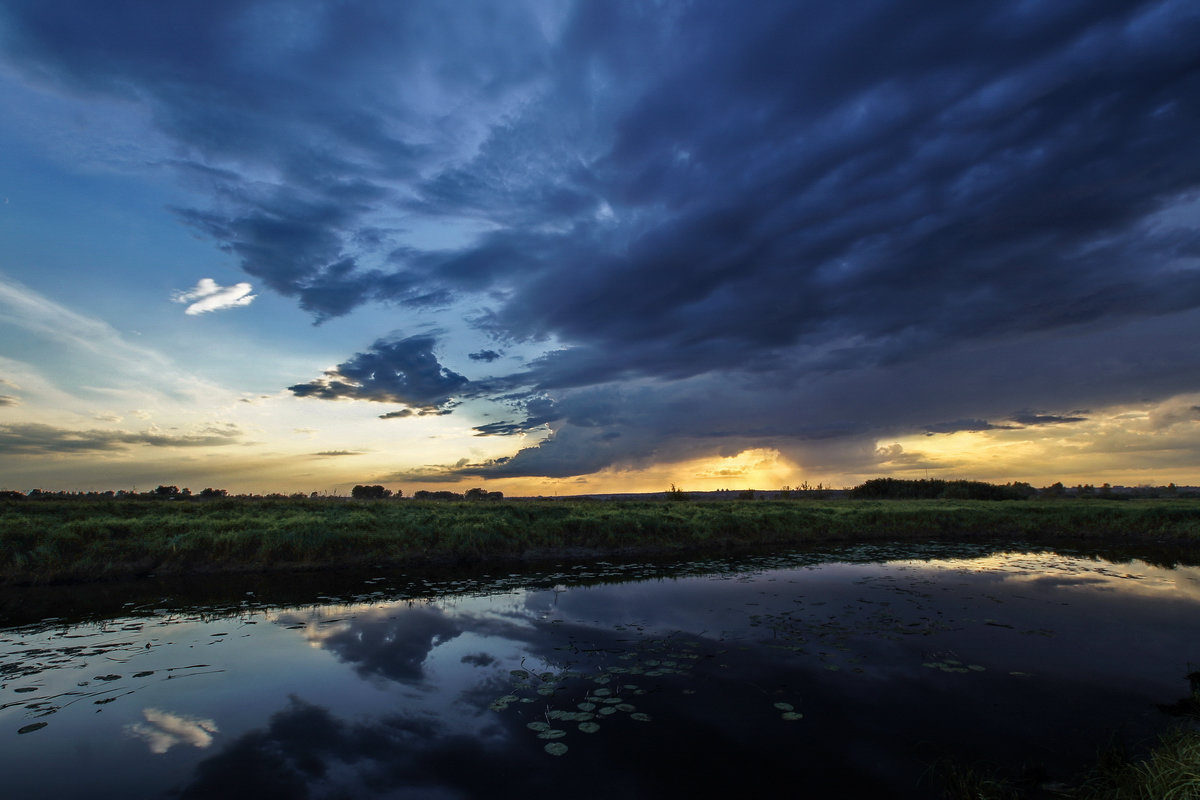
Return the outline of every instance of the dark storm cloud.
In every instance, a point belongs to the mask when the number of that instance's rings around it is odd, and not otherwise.
[[[442,366],[432,351],[437,341],[431,336],[415,336],[395,341],[377,340],[368,352],[355,354],[351,359],[326,372],[325,377],[289,387],[295,396],[328,399],[353,399],[405,404],[419,409],[435,409],[449,402],[453,394],[469,384],[466,378]],[[402,416],[401,411],[383,416]]]
[[[553,341],[557,349],[519,371],[471,383],[473,395],[517,396],[516,415],[476,427],[479,434],[518,434],[549,424],[552,439],[467,474],[582,474],[597,468],[762,443],[836,440],[875,459],[871,436],[1070,421],[1052,414],[1011,416],[1013,408],[1070,408],[1199,390],[1191,354],[1161,340],[1118,341],[1115,332],[1193,337],[1200,300],[1200,150],[1193,141],[1200,126],[1200,11],[1187,0],[991,4],[881,1],[851,6],[762,1],[751,5],[705,2],[656,9],[625,3],[469,6],[450,16],[436,3],[318,5],[285,20],[255,3],[142,5],[7,3],[0,28],[13,67],[72,92],[113,95],[142,103],[183,154],[173,167],[203,199],[178,210],[179,216],[238,258],[246,271],[323,320],[375,301],[430,309],[467,301],[474,325],[501,344]],[[432,410],[465,390],[468,381],[408,339],[358,354],[324,378],[291,388],[302,396],[382,400]],[[431,245],[419,232],[429,223],[458,232]],[[531,407],[550,397],[556,417]],[[1067,351],[1082,359],[1080,367],[1058,363]],[[1016,361],[978,363],[985,352]],[[1079,377],[1075,389],[1064,385],[1062,369]],[[467,355],[486,364],[494,350]]]
[[[0,407],[13,406],[21,405],[19,399],[15,397],[7,395],[0,395]]]
[[[126,450],[131,445],[142,445],[158,447],[199,447],[231,445],[241,439],[241,433],[235,427],[207,428],[199,434],[185,434],[144,431],[76,430],[35,423],[0,424],[0,454],[44,455],[87,452],[105,452]]]
[[[489,349],[485,349],[477,352],[469,353],[468,356],[471,360],[478,361],[487,362],[489,363],[498,359],[501,358],[501,354],[495,351]]]
[[[877,364],[857,370],[784,371],[749,377],[718,373],[655,385],[608,385],[562,392],[556,402],[561,416],[548,440],[519,450],[513,457],[482,463],[461,463],[443,468],[443,474],[478,477],[573,476],[610,466],[627,468],[710,455],[731,456],[748,447],[773,446],[814,474],[867,470],[880,463],[876,441],[928,430],[930,416],[951,420],[963,407],[979,410],[983,418],[968,419],[968,427],[987,419],[1008,420],[1024,400],[1035,395],[1054,408],[1074,409],[1086,402],[1103,405],[1130,402],[1129,385],[1136,385],[1137,397],[1167,397],[1195,390],[1195,375],[1200,374],[1200,353],[1191,343],[1189,332],[1200,329],[1200,313],[1136,320],[1085,336],[1002,339],[986,343],[964,343],[897,364]],[[1097,374],[1096,358],[1104,358],[1104,374]],[[1147,342],[1153,343],[1155,358],[1147,359]]]

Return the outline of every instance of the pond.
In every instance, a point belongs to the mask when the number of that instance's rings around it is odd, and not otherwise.
[[[937,797],[937,764],[1032,770],[1047,781],[1070,780],[1107,746],[1145,747],[1171,720],[1160,709],[1188,693],[1187,675],[1200,661],[1200,569],[1028,548],[894,545],[680,564],[566,564],[537,573],[439,581],[378,572],[330,594],[282,602],[259,587],[219,606],[130,596],[121,612],[23,621],[10,595],[0,639],[0,764],[7,798],[124,796],[223,797],[661,797],[696,792],[777,792],[779,784],[815,796]]]

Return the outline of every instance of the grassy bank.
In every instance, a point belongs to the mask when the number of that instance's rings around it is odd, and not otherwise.
[[[496,559],[727,550],[766,546],[792,546],[818,542],[898,539],[958,540],[1015,537],[1037,542],[1065,539],[1140,541],[1200,545],[1200,501],[1179,499],[1102,502],[1028,500],[1008,502],[926,500],[738,501],[715,503],[663,502],[481,502],[357,501],[330,499],[232,499],[201,502],[72,500],[0,501],[0,583],[104,580],[145,575],[356,566],[373,564],[464,563]]]

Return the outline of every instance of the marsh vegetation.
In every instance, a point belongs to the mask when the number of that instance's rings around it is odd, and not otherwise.
[[[1120,503],[1030,500],[998,502],[967,500],[870,500],[679,502],[534,501],[453,502],[327,498],[214,498],[205,501],[54,499],[0,501],[0,582],[79,581],[204,572],[271,570],[536,559],[541,557],[726,552],[836,541],[1021,539],[1032,542],[1064,540],[1133,540],[1170,543],[1200,543],[1200,499],[1134,500]]]

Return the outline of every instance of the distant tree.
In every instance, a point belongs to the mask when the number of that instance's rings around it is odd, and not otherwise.
[[[154,496],[161,498],[171,499],[179,496],[180,492],[179,488],[176,486],[171,486],[159,485],[154,491]]]
[[[473,488],[464,493],[464,499],[477,501],[480,500],[492,501],[502,499],[504,495],[500,492],[490,492],[480,488]]]
[[[228,492],[224,489],[205,488],[200,492],[199,497],[205,499],[223,498],[227,496]]]
[[[667,494],[667,499],[674,501],[685,501],[689,499],[689,496],[682,490],[676,487],[675,484],[672,484]]]
[[[977,481],[928,479],[916,480],[883,478],[869,480],[847,492],[850,497],[860,499],[952,499],[1005,500],[1022,499],[1034,490],[1026,484],[1010,484],[1002,486]]]
[[[448,491],[442,491],[432,492],[425,490],[418,490],[413,494],[413,498],[417,500],[464,500],[464,495]]]
[[[12,490],[0,490],[0,499],[7,500],[22,500],[26,499],[26,495],[20,491]]]
[[[351,497],[355,499],[383,499],[391,496],[392,492],[381,485],[357,485],[352,488]]]

